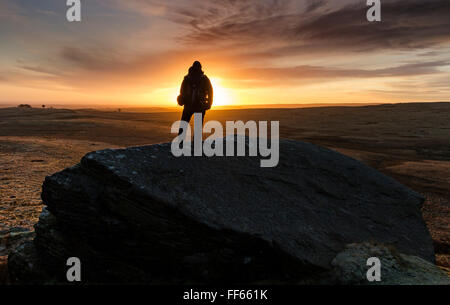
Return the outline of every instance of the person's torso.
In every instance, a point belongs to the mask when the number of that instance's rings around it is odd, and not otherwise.
[[[207,76],[203,74],[198,76],[189,76],[191,75],[186,76],[186,83],[185,94],[186,102],[185,106],[191,108],[201,110],[205,107],[205,103],[206,97],[208,93],[206,84],[207,82]]]

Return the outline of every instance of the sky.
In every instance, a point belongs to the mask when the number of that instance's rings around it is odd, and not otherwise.
[[[181,81],[194,60],[202,61],[205,73],[211,78],[215,91],[216,105],[342,103],[376,103],[450,101],[450,0],[381,0],[381,22],[369,22],[365,15],[369,8],[364,0],[81,0],[81,22],[68,22],[66,18],[67,5],[65,0],[0,0],[0,104],[28,103],[33,104],[59,104],[141,106],[175,106]]]

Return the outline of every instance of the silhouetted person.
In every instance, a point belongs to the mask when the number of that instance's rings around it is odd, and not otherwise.
[[[202,122],[203,122],[206,110],[211,108],[213,101],[213,89],[210,80],[204,73],[200,62],[196,60],[189,69],[189,73],[185,76],[181,86],[180,93],[178,97],[178,104],[184,107],[181,119],[183,121],[189,122],[194,113],[202,113]],[[181,128],[179,133],[182,132]]]

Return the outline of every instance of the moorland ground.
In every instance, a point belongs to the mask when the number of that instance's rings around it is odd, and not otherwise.
[[[422,210],[424,218],[433,238],[438,265],[450,267],[449,243],[450,239],[450,103],[403,104],[353,107],[333,107],[282,109],[242,109],[212,110],[207,113],[206,120],[217,120],[223,123],[228,120],[280,121],[280,137],[310,142],[330,148],[359,160],[410,187],[423,195],[426,199]],[[174,137],[169,128],[180,116],[180,111],[134,112],[103,111],[88,109],[42,109],[2,108],[0,112],[0,232],[7,232],[13,228],[33,229],[42,208],[40,193],[43,180],[46,176],[78,163],[81,157],[88,152],[101,149],[141,145],[171,141]],[[8,249],[1,249],[0,257],[7,255]]]

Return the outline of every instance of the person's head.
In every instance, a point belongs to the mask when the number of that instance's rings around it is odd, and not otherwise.
[[[191,67],[189,69],[189,75],[193,77],[198,77],[202,75],[203,73],[201,63],[199,61],[195,61]]]
[[[193,65],[192,66],[193,68],[197,70],[201,70],[202,69],[202,65],[201,64],[199,61],[194,61]]]

